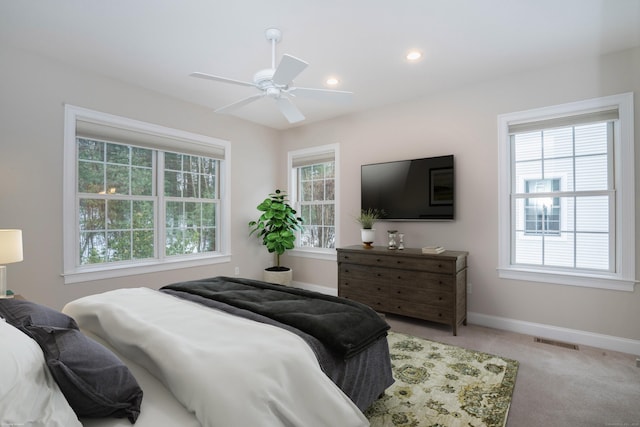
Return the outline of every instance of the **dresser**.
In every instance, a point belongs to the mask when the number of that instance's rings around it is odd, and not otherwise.
[[[459,251],[446,251],[440,254],[422,254],[421,249],[411,248],[400,250],[390,250],[385,247],[374,247],[368,250],[359,245],[337,249],[338,257],[338,295],[369,305],[378,312],[396,314],[451,325],[453,334],[457,336],[457,327],[461,324],[466,325],[467,313],[467,252]]]

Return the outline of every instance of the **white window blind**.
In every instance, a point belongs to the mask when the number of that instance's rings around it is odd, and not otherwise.
[[[76,121],[76,136],[105,141],[117,142],[145,148],[150,148],[208,157],[223,160],[225,156],[225,145],[218,145],[195,139],[189,139],[165,128],[161,131],[150,128],[143,130],[124,125],[107,124],[96,119],[81,118]]]

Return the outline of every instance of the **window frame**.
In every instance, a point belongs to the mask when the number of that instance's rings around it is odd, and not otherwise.
[[[608,96],[512,113],[498,115],[499,177],[498,195],[499,235],[498,274],[500,278],[624,291],[633,291],[637,282],[635,275],[635,230],[634,125],[633,92]],[[579,272],[572,269],[515,265],[512,261],[512,211],[511,191],[513,168],[509,129],[510,125],[574,116],[582,114],[616,107],[620,118],[614,122],[613,154],[615,219],[614,244],[612,249],[614,253],[613,272]]]
[[[334,181],[335,187],[334,202],[335,248],[319,248],[301,247],[297,246],[297,239],[295,248],[286,252],[292,256],[328,260],[337,260],[337,253],[336,249],[340,244],[339,210],[340,190],[340,166],[339,144],[328,144],[325,145],[289,151],[287,156],[288,178],[288,193],[291,205],[297,210],[298,202],[298,198],[297,167],[293,166],[295,160],[302,158],[311,158],[326,155],[333,155],[334,161]]]
[[[92,110],[67,104],[65,105],[63,175],[63,277],[66,284],[105,279],[220,263],[231,262],[229,228],[230,222],[230,143],[224,140]],[[143,146],[165,152],[169,151],[206,156],[207,152],[219,154],[224,152],[224,159],[219,162],[220,168],[219,173],[220,209],[217,227],[219,247],[217,251],[192,255],[159,257],[157,245],[155,258],[138,261],[84,265],[80,266],[77,257],[77,246],[79,238],[77,195],[77,168],[76,127],[79,122],[89,122],[146,137],[160,138],[163,142],[156,147],[150,146],[148,140]],[[161,224],[164,219],[164,207],[158,206],[156,224]],[[123,141],[119,143],[136,145],[130,142]]]

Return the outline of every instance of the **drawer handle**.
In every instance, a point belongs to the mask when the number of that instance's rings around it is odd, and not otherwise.
[[[377,273],[376,276],[378,277],[382,277],[382,274],[381,273]]]
[[[379,287],[378,286],[377,291],[381,291],[381,288]]]
[[[402,276],[398,275],[397,278],[397,279],[402,280]]]
[[[402,264],[402,261],[401,260],[397,260],[397,264]]]
[[[402,292],[399,290],[397,290],[397,294],[401,294]]]
[[[442,264],[438,264],[438,268],[442,268]]]
[[[378,258],[377,257],[376,262],[381,262],[381,260],[382,259]]]
[[[438,313],[438,317],[442,317],[442,313]]]
[[[443,301],[441,300],[444,298],[440,297],[438,299],[439,301]]]

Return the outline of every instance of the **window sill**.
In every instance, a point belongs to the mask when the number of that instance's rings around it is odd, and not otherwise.
[[[152,261],[126,265],[117,265],[93,267],[88,267],[69,272],[63,274],[64,280],[64,284],[69,284],[121,277],[172,270],[215,264],[230,262],[231,258],[230,254],[219,254],[188,259],[176,259],[160,261]]]
[[[337,253],[335,249],[327,249],[311,248],[305,249],[301,248],[297,248],[287,252],[288,255],[295,257],[309,258],[316,259],[332,261],[337,261]]]
[[[498,268],[499,277],[505,279],[521,280],[554,284],[611,290],[633,292],[637,282],[633,279],[627,279],[616,277],[593,274],[565,274],[558,272],[543,272],[538,270],[522,268],[509,267],[507,268]]]

